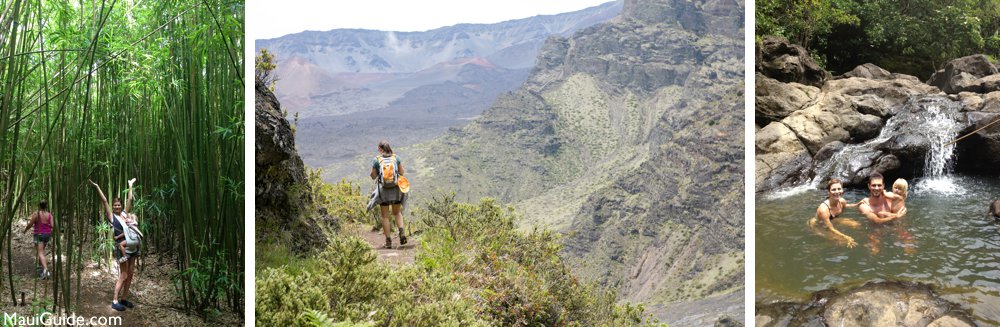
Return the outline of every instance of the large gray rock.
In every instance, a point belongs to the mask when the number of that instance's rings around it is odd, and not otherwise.
[[[792,82],[819,87],[829,78],[829,74],[812,59],[803,47],[790,43],[786,38],[775,36],[764,36],[760,43],[756,45],[760,60],[757,64],[756,71],[762,73],[766,76],[784,82]]]
[[[962,97],[962,104],[970,103],[963,108],[967,127],[959,134],[964,136],[975,131],[972,135],[969,135],[957,142],[957,170],[992,175],[997,175],[1000,171],[995,167],[1000,167],[1000,120],[1000,91],[995,91],[981,96],[981,102],[977,103],[974,97],[970,96]]]
[[[1000,91],[1000,74],[996,74],[994,75],[990,75],[982,78],[978,81],[981,85],[983,93],[989,93],[997,91]]]
[[[816,99],[819,89],[815,87],[796,83],[784,83],[767,77],[762,74],[756,73],[755,104],[755,123],[759,125],[766,125],[771,122],[783,119],[793,112],[801,109],[808,104]]]
[[[755,183],[757,192],[764,192],[800,182],[804,179],[803,173],[809,166],[811,162],[811,155],[792,130],[780,122],[772,122],[757,132],[755,140]]]
[[[962,131],[962,135],[977,131],[957,142],[958,152],[958,169],[992,175],[996,175],[1000,166],[1000,120],[1000,112],[981,111],[966,112],[966,118],[969,123],[969,127]],[[996,102],[984,104],[984,110],[988,107],[992,110],[996,110]]]
[[[822,92],[839,93],[852,97],[859,97],[863,95],[871,95],[876,97],[885,101],[888,106],[895,106],[906,102],[910,97],[918,95],[935,94],[941,92],[938,88],[930,86],[921,82],[908,79],[878,80],[874,80],[862,78],[846,78],[844,79],[831,80],[822,87]]]
[[[859,66],[841,76],[845,78],[856,77],[877,80],[888,80],[897,78],[892,73],[872,63],[867,63]]]
[[[955,94],[964,91],[983,92],[982,85],[979,79],[990,75],[998,74],[998,70],[985,55],[978,54],[955,59],[946,64],[944,69],[938,71],[933,74],[926,84],[929,84],[938,87],[943,91],[949,94]]]
[[[255,217],[258,241],[290,242],[289,246],[299,253],[305,253],[309,250],[321,246],[327,242],[315,218],[304,216],[312,202],[306,189],[306,172],[302,161],[295,148],[294,135],[288,122],[282,113],[280,104],[273,93],[258,80],[255,84]],[[290,239],[280,237],[280,231],[296,230],[296,236]]]
[[[887,80],[874,80],[854,77],[828,81],[815,101],[805,108],[790,115],[781,121],[795,132],[813,155],[826,144],[835,141],[850,143],[859,143],[875,137],[884,123],[884,119],[891,115],[890,109],[905,102],[912,96],[939,92],[936,88],[921,83],[903,79]]]
[[[936,326],[977,326],[969,314],[958,305],[940,298],[928,285],[907,282],[875,281],[847,291],[827,290],[814,293],[810,302],[806,304],[799,304],[784,302],[780,303],[756,305],[756,326],[843,326],[848,327],[859,326],[911,326],[915,327]]]

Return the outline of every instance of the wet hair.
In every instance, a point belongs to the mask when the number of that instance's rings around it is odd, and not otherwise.
[[[387,140],[381,140],[378,145],[378,147],[383,153],[388,154],[393,154],[392,148],[391,147]]]
[[[872,172],[869,176],[869,185],[871,182],[871,180],[877,179],[885,181],[884,180],[884,178],[880,173],[876,172]]]
[[[839,179],[835,178],[831,178],[828,182],[826,188],[828,192],[834,184],[842,184],[842,181]]]
[[[39,209],[44,210],[48,209],[47,208],[47,200],[41,200],[38,204]]]
[[[899,186],[899,187],[902,191],[900,195],[905,199],[908,195],[908,183],[905,179],[899,178],[901,179],[898,179],[894,182],[893,187]]]

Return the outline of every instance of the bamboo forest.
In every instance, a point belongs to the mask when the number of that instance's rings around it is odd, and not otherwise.
[[[242,1],[74,0],[70,1],[0,0],[0,171],[0,309],[26,317],[61,315],[122,317],[124,325],[243,325],[244,293],[244,5]],[[135,217],[126,224],[141,234],[141,251],[119,250],[116,234],[133,240],[118,217],[123,208]],[[117,291],[122,271],[129,271],[122,293]],[[5,315],[3,326],[25,324]],[[51,229],[48,240],[39,241],[39,230]],[[133,196],[129,196],[129,180],[134,178]]]

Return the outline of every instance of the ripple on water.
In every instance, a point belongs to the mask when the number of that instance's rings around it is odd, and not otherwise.
[[[841,262],[849,258],[849,257],[845,255],[840,255],[842,256],[836,256],[827,258],[826,261],[833,262]]]

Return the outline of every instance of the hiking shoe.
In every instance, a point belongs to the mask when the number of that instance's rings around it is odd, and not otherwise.
[[[112,303],[111,306],[114,310],[120,311],[124,311],[126,308],[125,306],[119,303]]]
[[[387,249],[391,249],[392,247],[392,245],[391,238],[386,238],[386,242],[385,247]]]
[[[407,244],[407,237],[405,235],[401,234],[399,236],[400,240],[400,244],[403,245]]]
[[[124,307],[130,308],[128,309],[134,308],[134,304],[126,300],[123,299],[119,301],[120,304],[126,306]]]

